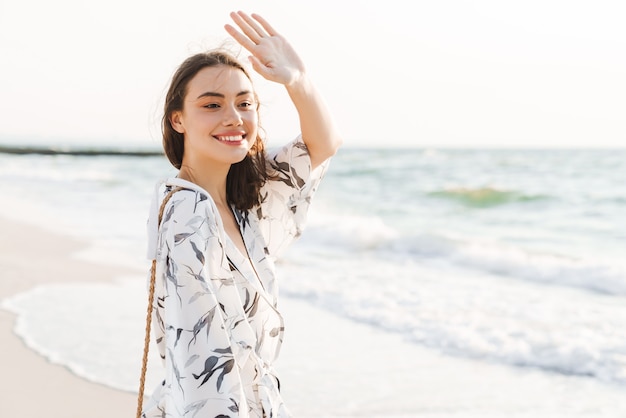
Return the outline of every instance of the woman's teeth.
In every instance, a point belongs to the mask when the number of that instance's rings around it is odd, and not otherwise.
[[[239,136],[221,136],[217,137],[220,141],[233,142],[241,141],[244,139],[242,135],[237,135]]]

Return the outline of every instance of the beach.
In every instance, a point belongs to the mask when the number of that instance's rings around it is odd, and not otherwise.
[[[363,339],[374,345],[383,345],[394,339],[398,344],[393,352],[395,360],[408,355],[412,347],[396,336],[388,335],[386,340],[366,326],[353,325],[333,315],[294,299],[286,299],[284,305],[289,333],[279,364],[286,398],[293,398],[293,412],[301,416],[322,416],[353,412],[355,408],[365,412],[371,408],[376,411],[376,402],[394,395],[389,391],[394,390],[398,398],[403,396],[397,389],[407,387],[404,374],[410,371],[399,363],[394,368],[391,364],[363,367],[370,359],[362,357],[367,354],[353,345],[350,351],[345,343],[358,344]],[[16,315],[0,309],[0,338],[3,342],[3,355],[0,359],[6,377],[0,390],[6,395],[0,405],[0,416],[6,418],[57,417],[61,418],[133,416],[136,406],[136,393],[114,389],[79,377],[62,365],[54,364],[31,348],[14,333]],[[31,290],[37,287],[71,283],[94,284],[112,282],[114,278],[128,274],[140,275],[144,272],[81,260],[73,255],[83,250],[86,244],[74,239],[17,221],[0,219],[0,228],[3,232],[0,242],[0,263],[2,270],[0,285],[0,300]],[[386,388],[371,387],[372,373],[384,372],[390,379]],[[361,384],[372,396],[354,399],[354,384]],[[366,379],[353,378],[361,372]],[[136,358],[138,377],[140,358]],[[345,348],[333,347],[333,341]],[[404,396],[408,403],[412,403],[411,399]],[[399,403],[399,410],[406,406]]]
[[[550,378],[533,369],[518,369],[444,356],[405,341],[402,336],[350,321],[298,299],[286,297],[280,302],[286,318],[287,336],[277,368],[280,373],[284,397],[296,417],[468,417],[491,416],[523,417],[616,416],[581,400],[585,397],[604,396],[608,404],[621,395],[620,390],[600,393],[594,383],[556,375]],[[78,377],[64,366],[55,364],[30,348],[14,332],[16,316],[0,309],[0,329],[3,346],[2,367],[6,376],[0,389],[4,395],[0,407],[0,415],[4,418],[56,417],[60,418],[133,416],[136,406],[135,392],[116,389]],[[83,249],[84,244],[77,240],[18,222],[0,219],[0,227],[3,232],[0,247],[1,278],[0,283],[0,300],[39,286],[66,283],[111,284],[114,278],[124,275],[140,275],[144,272],[81,260],[72,255]],[[140,358],[130,364],[136,363],[138,377]]]
[[[0,390],[3,395],[0,404],[0,415],[4,418],[31,418],[49,417],[68,418],[133,416],[136,406],[135,394],[121,391],[87,381],[77,376],[61,365],[51,364],[47,359],[28,348],[14,332],[16,316],[4,310],[0,310],[0,336],[3,354],[0,358],[0,368],[4,371]],[[97,265],[72,258],[72,254],[84,246],[79,241],[19,222],[0,219],[2,234],[0,241],[0,300],[39,286],[63,282],[90,282],[107,281],[124,269],[103,265]],[[88,276],[81,273],[89,270]]]
[[[346,325],[340,319],[300,301],[289,300],[285,303],[289,324],[293,323],[293,332],[285,346],[280,366],[286,396],[294,399],[295,412],[300,416],[324,416],[328,410],[332,414],[364,407],[363,402],[376,403],[376,397],[387,397],[390,386],[380,391],[375,387],[369,387],[374,398],[353,399],[353,384],[368,383],[351,377],[351,367],[356,366],[366,374],[376,373],[377,367],[366,369],[360,367],[369,360],[360,357],[360,352],[332,347],[332,340],[343,346],[348,341],[358,344],[359,336],[376,344],[385,343],[366,327],[350,326],[350,335],[345,335]],[[136,406],[136,394],[112,388],[80,378],[65,367],[53,363],[27,346],[14,332],[16,315],[0,309],[0,338],[3,342],[3,354],[0,358],[5,375],[0,390],[6,395],[0,405],[0,416],[6,418],[57,417],[61,418],[133,416]],[[86,243],[16,221],[0,219],[0,228],[3,232],[0,242],[0,263],[2,270],[0,285],[0,300],[7,298],[43,285],[48,286],[60,283],[105,283],[123,275],[144,273],[104,264],[99,265],[72,256],[83,249]],[[384,368],[391,378],[390,385],[402,384],[401,376],[407,369],[390,369]],[[136,358],[138,377],[140,358]],[[334,367],[338,363],[343,364],[340,368]],[[306,325],[298,330],[296,325]],[[144,337],[137,335],[138,340]]]
[[[298,418],[484,418],[621,418],[626,416],[626,349],[623,325],[626,321],[626,267],[623,256],[626,233],[623,152],[503,150],[408,150],[404,151],[352,149],[338,153],[314,201],[305,233],[276,265],[280,288],[279,308],[285,317],[285,341],[276,367],[287,407]],[[144,329],[148,262],[145,258],[145,220],[155,180],[167,174],[168,164],[161,156],[0,155],[0,186],[3,190],[0,218],[0,325],[4,349],[1,418],[113,416],[131,416],[135,413]],[[158,356],[150,358],[146,389],[149,393],[159,382],[162,371]]]

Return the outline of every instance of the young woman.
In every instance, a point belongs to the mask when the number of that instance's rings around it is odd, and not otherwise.
[[[194,55],[183,62],[174,75],[166,99],[162,124],[164,149],[169,160],[179,171],[178,176],[158,185],[149,220],[150,254],[156,261],[155,297],[153,307],[156,341],[167,372],[164,379],[144,408],[143,417],[289,417],[278,388],[280,384],[272,365],[278,355],[284,332],[283,319],[278,310],[274,262],[282,250],[300,235],[311,199],[326,168],[326,163],[342,142],[321,97],[309,78],[301,60],[290,44],[261,17],[238,12],[230,14],[238,29],[226,24],[225,30],[251,54],[249,59],[255,71],[268,80],[284,85],[299,115],[301,135],[274,155],[267,155],[259,131],[259,102],[245,67],[228,53],[216,51]],[[159,226],[158,210],[167,195],[162,220]]]

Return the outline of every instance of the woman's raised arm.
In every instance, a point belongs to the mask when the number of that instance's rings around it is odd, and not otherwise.
[[[254,70],[267,80],[283,84],[296,108],[299,116],[302,138],[308,149],[313,169],[330,157],[335,153],[343,141],[333,121],[328,108],[323,98],[308,75],[303,62],[288,41],[273,28],[267,21],[257,14],[248,15],[242,12],[234,12],[230,15],[241,31],[230,25],[225,25],[226,31],[239,43],[252,54],[249,58]]]

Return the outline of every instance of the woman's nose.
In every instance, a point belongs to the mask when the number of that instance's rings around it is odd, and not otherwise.
[[[236,126],[242,124],[242,118],[238,108],[231,106],[230,106],[225,109],[224,119],[223,121],[224,125],[229,126],[234,125]]]

